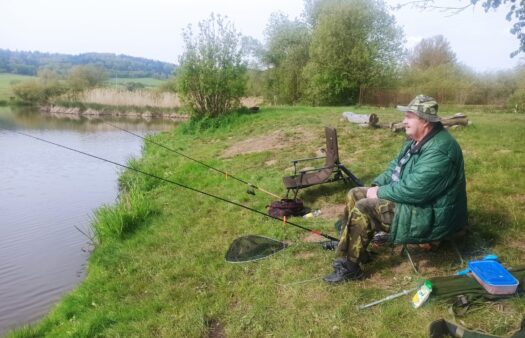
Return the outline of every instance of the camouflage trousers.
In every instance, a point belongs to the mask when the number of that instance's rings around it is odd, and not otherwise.
[[[338,246],[336,250],[336,257],[345,257],[354,262],[358,263],[362,261],[367,247],[373,237],[374,233],[380,231],[389,232],[390,227],[394,214],[394,203],[387,200],[375,198],[366,198],[367,187],[357,187],[350,190],[347,195],[347,204],[345,210],[345,217],[346,223],[343,229]]]

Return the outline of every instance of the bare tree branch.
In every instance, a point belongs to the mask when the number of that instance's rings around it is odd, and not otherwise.
[[[471,7],[475,6],[479,3],[486,13],[491,9],[495,10],[506,5],[508,9],[506,17],[506,21],[513,21],[513,25],[510,31],[511,34],[515,35],[519,42],[519,46],[517,50],[513,51],[509,56],[513,57],[525,51],[525,0],[463,0],[467,2],[467,4],[460,7],[439,5],[439,0],[413,0],[409,1],[403,1],[391,7],[394,10],[398,10],[407,7],[417,8],[422,10],[433,9],[447,12],[451,15],[456,15]]]

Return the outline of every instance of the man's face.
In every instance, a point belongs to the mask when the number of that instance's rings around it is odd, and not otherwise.
[[[405,117],[403,122],[405,129],[406,135],[413,140],[419,141],[425,136],[427,122],[419,117],[415,114],[411,112],[405,112]]]

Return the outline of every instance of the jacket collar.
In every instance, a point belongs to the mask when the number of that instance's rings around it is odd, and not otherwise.
[[[411,154],[415,154],[419,153],[419,152],[425,143],[427,142],[438,133],[445,128],[443,126],[441,123],[437,123],[432,129],[417,145],[415,141],[412,141],[410,148],[410,150]]]

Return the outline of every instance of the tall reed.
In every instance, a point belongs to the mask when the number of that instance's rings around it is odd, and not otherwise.
[[[159,93],[146,90],[126,91],[128,90],[109,88],[96,88],[91,90],[86,91],[80,96],[79,101],[85,103],[93,103],[116,106],[145,106],[167,108],[176,108],[180,107],[180,101],[176,94],[165,92]]]
[[[115,106],[134,106],[143,107],[147,106],[151,107],[168,108],[181,108],[181,102],[176,93],[166,92],[156,92],[148,90],[143,90],[129,91],[124,89],[106,88],[97,88],[88,90],[81,94],[78,100],[83,103],[91,103]],[[244,97],[240,99],[241,105],[248,107],[258,106],[263,103],[263,97]]]

